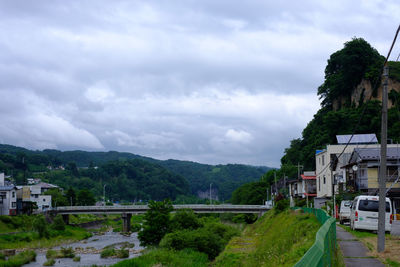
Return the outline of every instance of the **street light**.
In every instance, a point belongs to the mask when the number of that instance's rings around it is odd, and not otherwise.
[[[212,204],[211,191],[212,183],[210,183],[210,206]]]
[[[106,184],[104,184],[103,189],[103,197],[104,207],[105,205],[105,190]]]

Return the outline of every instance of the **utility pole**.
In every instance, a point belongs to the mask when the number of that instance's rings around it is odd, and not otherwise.
[[[387,89],[388,81],[389,69],[386,62],[384,69],[384,78],[382,94],[382,109],[381,132],[381,159],[379,175],[379,201],[378,224],[378,239],[377,248],[378,252],[383,252],[385,248],[385,230],[386,196],[386,189],[387,157],[387,102],[388,94]]]
[[[211,191],[212,183],[210,183],[210,197],[209,195],[210,201],[210,206],[212,204]]]
[[[277,184],[276,175],[276,171],[274,171],[274,175],[275,187],[275,193],[277,196]]]

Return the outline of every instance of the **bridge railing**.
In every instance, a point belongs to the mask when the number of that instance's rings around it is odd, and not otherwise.
[[[328,215],[325,211],[321,209],[307,208],[300,208],[305,212],[314,214],[322,225],[316,234],[316,239],[314,243],[311,247],[300,260],[293,266],[298,267],[307,266],[309,267],[332,266],[335,255],[335,252],[337,248],[336,237],[336,220]]]

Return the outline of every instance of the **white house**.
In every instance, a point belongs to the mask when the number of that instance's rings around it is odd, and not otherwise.
[[[349,163],[351,155],[356,148],[380,148],[380,144],[378,144],[375,134],[362,134],[358,135],[339,135],[337,137],[338,145],[327,145],[325,149],[316,151],[316,187],[317,197],[315,200],[315,207],[321,206],[317,202],[323,202],[329,199],[333,196],[333,189],[337,195],[341,189],[346,190],[346,185],[347,179],[344,167]],[[388,144],[388,147],[395,147],[398,145],[392,144]]]
[[[16,187],[13,185],[5,185],[4,178],[4,173],[0,173],[0,215],[16,215],[17,205],[17,200]]]

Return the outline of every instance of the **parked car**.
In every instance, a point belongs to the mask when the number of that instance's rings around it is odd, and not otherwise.
[[[350,223],[351,229],[355,230],[360,229],[376,231],[378,230],[378,219],[379,201],[379,197],[377,196],[360,195],[354,199],[351,206]],[[389,198],[386,198],[386,203],[385,226],[385,231],[390,231],[393,217],[392,213],[393,209]]]
[[[350,222],[351,204],[352,203],[351,200],[345,200],[341,201],[341,202],[339,214],[339,218],[340,224],[344,224],[346,222]]]

